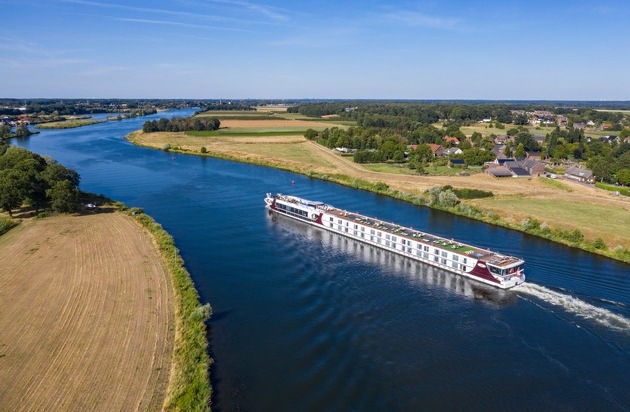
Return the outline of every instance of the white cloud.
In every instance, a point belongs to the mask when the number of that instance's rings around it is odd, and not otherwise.
[[[401,23],[409,26],[439,29],[446,29],[450,30],[458,28],[461,24],[461,20],[456,18],[447,18],[429,15],[419,12],[413,11],[399,10],[385,13],[381,16],[382,19],[387,21]]]

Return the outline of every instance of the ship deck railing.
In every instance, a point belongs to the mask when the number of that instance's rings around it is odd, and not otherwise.
[[[326,211],[339,217],[347,218],[354,221],[392,234],[409,238],[416,241],[421,241],[444,250],[465,254],[478,259],[486,258],[491,264],[499,266],[509,265],[521,261],[520,259],[510,256],[506,256],[490,251],[437,236],[425,233],[412,228],[406,228],[394,223],[384,221],[377,218],[371,218],[357,213],[349,212],[339,209],[330,206]]]

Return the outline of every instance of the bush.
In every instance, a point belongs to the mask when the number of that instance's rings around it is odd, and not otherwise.
[[[386,192],[389,188],[389,186],[385,183],[381,182],[377,182],[374,186],[374,190],[378,192]]]
[[[0,220],[0,235],[1,235],[7,232],[12,228],[18,225],[18,223],[10,219],[3,218],[1,219]]]
[[[477,189],[473,189],[463,188],[461,189],[452,189],[456,196],[460,199],[474,199],[492,197],[494,192]]]
[[[205,154],[206,152],[207,154],[207,150],[205,146],[202,146],[200,150],[200,152]]]
[[[535,230],[541,228],[541,222],[537,220],[530,217],[526,217],[521,223],[521,226],[526,230]]]
[[[458,198],[452,190],[452,186],[437,186],[430,189],[426,192],[429,198],[429,205],[434,206],[448,208],[456,206],[459,202]]]
[[[449,190],[448,190],[440,192],[439,194],[438,201],[440,206],[445,207],[452,207],[456,206],[459,202],[458,198],[453,191]]]
[[[546,222],[544,222],[540,224],[540,229],[543,233],[547,233],[551,231],[551,230],[549,226]]]
[[[593,241],[593,247],[594,247],[599,250],[603,250],[607,249],[607,246],[603,240],[604,239],[598,238]]]

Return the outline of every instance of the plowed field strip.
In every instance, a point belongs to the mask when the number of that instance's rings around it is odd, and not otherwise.
[[[0,411],[55,410],[155,410],[161,408],[166,393],[173,341],[174,320],[172,297],[168,275],[149,235],[129,217],[114,212],[84,216],[63,216],[30,222],[0,238]]]

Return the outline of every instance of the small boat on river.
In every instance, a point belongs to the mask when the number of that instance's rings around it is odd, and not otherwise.
[[[525,282],[524,260],[426,233],[418,230],[336,208],[322,202],[309,200],[294,196],[268,193],[264,199],[267,208],[272,212],[298,220],[398,254],[501,289],[508,289]]]

